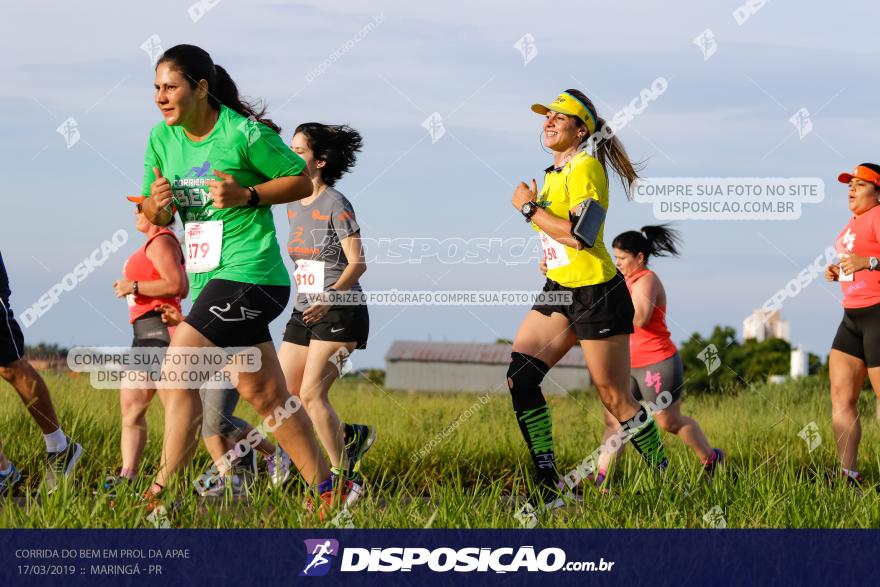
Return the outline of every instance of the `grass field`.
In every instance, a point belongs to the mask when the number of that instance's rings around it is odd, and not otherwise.
[[[708,527],[723,517],[727,527],[880,527],[880,498],[873,489],[860,495],[830,480],[836,460],[831,434],[827,385],[814,379],[797,383],[758,386],[725,396],[686,398],[685,412],[697,418],[712,443],[727,450],[728,466],[710,485],[701,481],[699,462],[676,437],[664,436],[670,458],[670,473],[660,487],[648,474],[635,452],[628,449],[614,474],[612,496],[587,489],[581,502],[540,520],[540,527]],[[481,401],[479,394],[425,394],[390,392],[362,380],[343,380],[330,392],[343,419],[377,425],[379,438],[363,464],[368,491],[351,514],[354,527],[521,527],[514,516],[519,495],[524,495],[524,474],[530,462],[512,415],[508,394],[491,393]],[[86,448],[73,480],[51,496],[40,495],[44,448],[37,429],[8,385],[0,409],[0,429],[7,453],[27,476],[12,499],[2,504],[0,527],[83,527],[122,528],[147,526],[137,499],[123,495],[112,509],[106,497],[92,496],[96,484],[119,466],[118,392],[92,389],[86,376],[72,377],[63,374],[46,376],[65,429]],[[302,489],[296,484],[274,489],[262,482],[249,500],[228,503],[195,497],[188,482],[178,493],[184,500],[174,525],[184,527],[293,527],[321,525],[302,509]],[[599,445],[602,431],[600,405],[594,393],[584,392],[551,399],[558,460],[563,471],[571,469]],[[869,392],[862,397],[863,435],[860,462],[864,477],[880,481],[877,451],[880,427],[874,418],[874,400]],[[157,399],[148,416],[152,434],[146,449],[146,474],[158,461],[162,411]],[[811,452],[797,433],[810,422],[817,422],[823,443]],[[207,454],[201,448],[195,458],[199,473],[210,465]],[[249,406],[240,405],[237,413],[252,422],[258,421]],[[715,513],[714,522],[703,519],[709,511]]]

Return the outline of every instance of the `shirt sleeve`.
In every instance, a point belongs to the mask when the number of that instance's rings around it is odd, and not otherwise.
[[[880,214],[876,213],[880,210],[876,211],[872,210],[871,223],[871,231],[874,238],[877,242],[880,242]],[[867,256],[874,256],[877,254],[876,250],[869,252]],[[871,247],[873,249],[875,248]]]
[[[344,198],[340,198],[333,204],[330,222],[332,227],[340,241],[361,231],[356,219],[354,210],[350,202]]]
[[[570,172],[566,179],[566,190],[569,201],[569,210],[573,209],[587,199],[594,199],[601,202],[601,193],[607,191],[607,179],[600,163],[594,157],[589,157],[582,162],[572,167]]]
[[[248,133],[248,144],[246,148],[246,157],[252,168],[269,179],[300,175],[305,167],[305,162],[284,143],[279,134],[264,124],[258,123],[253,130]]]
[[[142,186],[141,195],[146,196],[150,196],[151,192],[151,185],[155,178],[153,168],[158,166],[161,169],[158,156],[154,149],[153,138],[153,131],[151,131],[144,157],[144,176]]]

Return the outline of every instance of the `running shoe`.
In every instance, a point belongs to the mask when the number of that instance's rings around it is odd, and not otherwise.
[[[536,514],[544,514],[566,506],[566,501],[575,501],[578,499],[568,488],[564,480],[561,479],[554,482],[549,479],[538,482],[537,487],[533,490],[528,503],[536,503],[539,505],[535,508]]]
[[[21,480],[21,474],[14,464],[10,463],[11,469],[7,474],[0,474],[0,497],[4,497],[11,492],[13,486]]]
[[[371,447],[375,440],[377,434],[376,429],[370,426],[361,424],[351,424],[346,427],[345,443],[346,453],[349,460],[349,465],[348,470],[354,473],[359,473],[361,464],[365,454]]]
[[[173,507],[169,510],[162,501],[159,496],[163,489],[155,483],[141,497],[145,504],[147,514],[146,519],[149,524],[156,528],[167,529],[171,527],[171,515],[173,512]]]
[[[720,448],[713,448],[714,459],[709,463],[704,465],[704,472],[710,480],[718,469],[723,468],[726,457],[725,453]]]
[[[255,481],[257,473],[257,456],[256,451],[252,450],[249,453],[233,461],[231,471],[233,477],[238,477],[245,491],[248,491],[253,485]]]
[[[587,474],[586,480],[598,490],[602,495],[610,495],[610,482],[606,472],[598,471],[594,472],[592,471]]]
[[[204,497],[239,497],[248,495],[248,485],[241,475],[235,474],[225,476],[216,478],[217,479],[200,494]]]
[[[111,497],[116,497],[119,491],[126,486],[130,486],[131,482],[128,478],[118,475],[108,475],[103,481],[97,490],[92,493],[95,495],[105,495]]]
[[[855,476],[850,475],[843,471],[840,471],[840,475],[842,478],[846,486],[851,489],[859,495],[861,495],[864,487],[864,482],[862,477],[859,473],[855,473]]]
[[[279,486],[286,482],[291,476],[291,471],[292,463],[290,457],[279,445],[273,455],[264,455],[263,460],[273,486]]]
[[[362,482],[359,476],[348,478],[331,474],[333,488],[307,498],[305,505],[306,509],[313,514],[317,511],[319,518],[322,522],[326,521],[333,512],[341,508],[346,510],[354,505],[359,499],[363,492]]]
[[[47,493],[52,493],[57,489],[62,479],[71,474],[76,464],[83,454],[83,450],[82,446],[74,442],[68,437],[67,448],[61,451],[47,453],[47,466],[45,482]]]
[[[196,493],[201,496],[205,496],[209,488],[218,483],[221,477],[213,467],[209,469],[195,480],[193,482]]]

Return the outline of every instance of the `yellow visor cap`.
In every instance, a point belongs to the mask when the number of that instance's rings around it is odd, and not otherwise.
[[[538,103],[531,106],[531,110],[541,115],[545,115],[550,111],[577,117],[585,124],[591,134],[595,133],[596,129],[596,121],[592,112],[579,100],[567,92],[562,92],[554,101],[548,105]]]

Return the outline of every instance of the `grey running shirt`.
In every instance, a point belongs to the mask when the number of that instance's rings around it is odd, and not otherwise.
[[[311,204],[305,205],[298,201],[288,203],[287,209],[290,228],[287,250],[293,262],[312,261],[323,262],[323,284],[299,282],[295,274],[293,284],[297,289],[294,305],[295,309],[301,311],[308,307],[307,299],[301,294],[304,289],[309,293],[316,293],[317,289],[325,291],[334,284],[347,266],[348,262],[341,245],[341,240],[360,231],[351,203],[338,190],[328,186]],[[309,279],[308,274],[319,274],[320,270],[313,270],[302,276],[300,281]],[[361,291],[360,283],[356,283],[351,287],[351,291]]]

